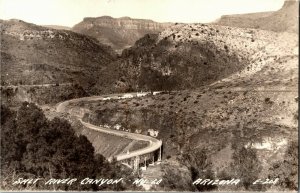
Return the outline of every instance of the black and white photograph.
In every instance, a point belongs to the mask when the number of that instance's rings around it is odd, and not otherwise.
[[[299,0],[0,0],[0,62],[1,80],[0,91],[1,101],[0,192],[66,192],[70,191],[129,192],[298,192],[298,116],[299,48]]]

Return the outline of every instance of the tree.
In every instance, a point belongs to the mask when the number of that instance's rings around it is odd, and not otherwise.
[[[161,85],[162,83],[162,89],[169,92],[170,95],[170,92],[179,86],[179,82],[182,82],[178,80],[179,78],[180,77],[170,76],[163,76],[162,79]]]
[[[141,76],[140,74],[138,85],[139,83],[139,87],[144,88],[151,91],[151,92],[159,90],[162,90],[163,87],[162,86],[163,81],[162,80],[162,75],[159,71],[151,69],[150,67],[142,67],[141,70]]]
[[[18,137],[20,137],[25,146],[28,143],[35,141],[38,136],[39,131],[45,129],[48,125],[47,120],[41,109],[39,108],[33,103],[23,102],[17,113],[16,121],[17,127],[17,133]]]
[[[231,167],[233,171],[234,177],[237,179],[242,179],[242,183],[245,189],[248,190],[252,188],[257,188],[257,184],[256,187],[251,186],[253,182],[257,179],[260,172],[262,168],[261,164],[257,157],[256,152],[256,150],[248,148],[243,147],[235,150],[233,154],[233,162],[231,165]]]
[[[298,142],[296,141],[291,141],[293,142],[289,142],[289,144],[287,148],[284,156],[284,160],[275,162],[271,167],[270,169],[270,173],[269,177],[270,179],[275,178],[279,178],[280,180],[279,184],[276,186],[278,186],[284,190],[293,190],[297,191],[298,189]]]
[[[214,174],[212,170],[212,164],[208,157],[208,150],[206,149],[198,149],[194,150],[191,150],[183,155],[183,159],[189,167],[190,168],[191,176],[193,181],[197,180],[199,178],[210,179],[214,179]],[[197,190],[200,191],[208,191],[213,190],[217,188],[217,186],[213,185],[196,185]]]
[[[10,120],[13,116],[13,112],[7,107],[6,106],[1,104],[1,125],[5,125],[3,124],[7,122],[6,121]]]
[[[5,106],[1,104],[1,167],[5,164],[8,168],[10,164],[14,164],[12,160],[16,160],[20,159],[21,154],[20,148],[18,148],[18,144],[15,142],[16,124],[14,119],[15,117],[15,113]]]
[[[68,121],[59,118],[55,118],[51,121],[47,120],[41,109],[34,104],[24,102],[16,113],[13,112],[5,106],[1,106],[1,175],[4,176],[1,180],[1,184],[5,184],[4,189],[10,187],[3,179],[13,181],[15,176],[26,178],[34,178],[41,177],[46,180],[52,178],[64,179],[65,178],[75,178],[79,179],[88,177],[91,178],[117,178],[125,175],[129,175],[128,171],[124,171],[118,163],[110,163],[101,155],[94,156],[95,151],[92,145],[85,136],[80,135],[76,135]],[[50,187],[40,182],[34,189],[75,190],[98,190],[102,189],[109,190],[126,190],[127,184],[116,185],[112,186],[94,186],[96,185],[82,186],[79,184],[70,186],[66,185],[54,185]],[[11,187],[14,189],[26,189],[24,185]]]

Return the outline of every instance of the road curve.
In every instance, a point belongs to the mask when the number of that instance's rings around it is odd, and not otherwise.
[[[82,121],[82,116],[78,115],[75,115],[84,126],[90,129],[105,133],[122,137],[134,140],[146,141],[150,143],[147,147],[127,153],[122,153],[115,156],[114,156],[118,162],[119,161],[142,155],[153,152],[159,149],[162,145],[162,141],[152,137],[140,134],[127,132],[123,131],[115,130],[93,125],[89,123]],[[109,98],[114,99],[119,99],[122,97],[130,96],[134,97],[143,96],[150,93],[128,93],[124,94],[116,94],[100,96],[96,96],[79,98],[73,99],[59,103],[56,107],[56,111],[59,112],[68,112],[67,106],[73,103],[85,101],[107,100],[105,99]],[[107,159],[111,160],[113,158],[111,157]]]

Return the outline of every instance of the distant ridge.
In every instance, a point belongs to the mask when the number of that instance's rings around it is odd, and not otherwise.
[[[151,20],[145,19],[135,19],[127,17],[114,18],[110,16],[103,16],[99,17],[94,17],[96,18],[88,17],[84,18],[83,21],[75,25],[72,29],[73,31],[94,37],[100,42],[104,44],[110,45],[112,48],[120,53],[124,49],[134,45],[135,42],[146,34],[158,33],[164,30],[172,24],[170,23],[159,23]]]
[[[45,27],[59,30],[71,30],[71,27],[56,25],[42,25]]]
[[[298,21],[299,1],[285,1],[283,7],[277,11],[271,12],[267,12],[253,13],[245,14],[225,15],[221,17],[218,21],[214,22],[214,24],[221,25],[237,27],[246,28],[251,28],[267,30],[278,32],[285,32],[283,31],[298,33]]]

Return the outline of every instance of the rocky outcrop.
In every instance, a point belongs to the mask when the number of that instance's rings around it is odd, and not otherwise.
[[[158,23],[151,20],[137,19],[133,19],[128,17],[114,18],[107,16],[102,17],[94,18],[84,18],[84,20],[78,24],[75,25],[72,29],[73,31],[88,35],[96,38],[102,43],[112,46],[116,50],[121,50],[128,47],[133,45],[135,42],[146,34],[151,33],[157,33],[162,31],[171,25],[168,23]]]

